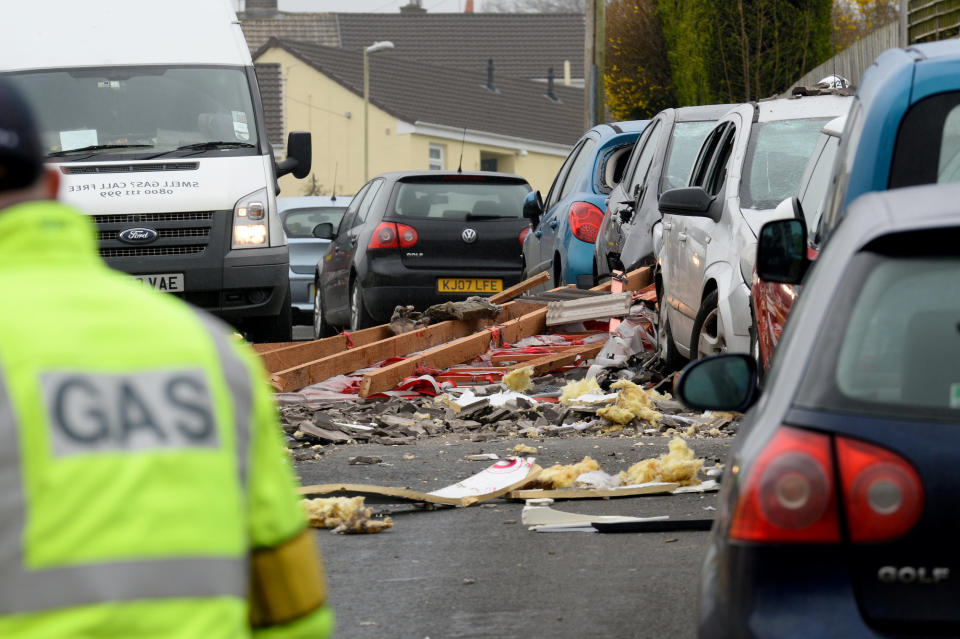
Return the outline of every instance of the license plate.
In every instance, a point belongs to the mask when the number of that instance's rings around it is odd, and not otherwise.
[[[502,279],[496,278],[438,278],[437,283],[437,290],[441,293],[497,293],[503,291],[503,286]]]
[[[184,275],[180,273],[170,274],[157,274],[135,275],[132,277],[160,291],[173,292],[179,292],[184,291]]]

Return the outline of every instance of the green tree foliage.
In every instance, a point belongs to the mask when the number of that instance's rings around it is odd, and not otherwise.
[[[618,119],[625,120],[648,118],[675,103],[669,64],[659,21],[656,15],[655,0],[611,0],[606,9],[606,32],[607,40],[605,84],[608,110]]]
[[[658,0],[657,5],[657,15],[661,22],[677,103],[680,106],[716,103],[709,78],[713,41],[713,14],[715,10],[710,3],[702,0]]]

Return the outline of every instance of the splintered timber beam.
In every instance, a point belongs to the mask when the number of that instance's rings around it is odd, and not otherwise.
[[[585,345],[569,349],[560,352],[543,355],[538,358],[510,366],[509,371],[529,367],[533,368],[532,376],[540,376],[562,367],[576,363],[578,356],[585,360],[594,358],[603,348],[603,341]]]
[[[455,340],[482,329],[492,321],[476,322],[455,321],[451,320],[439,323],[414,331],[378,340],[347,350],[345,345],[333,353],[307,362],[300,362],[271,374],[272,386],[279,392],[287,392],[300,389],[331,377],[355,371],[392,357],[404,356],[413,352]],[[514,302],[503,305],[496,321],[501,323],[510,322],[536,306],[521,302]],[[351,334],[356,345],[356,338],[362,331]],[[376,327],[366,331],[373,331],[385,327]]]
[[[495,346],[505,342],[512,342],[545,332],[546,328],[546,308],[542,307],[537,310],[493,328],[431,348],[421,353],[364,375],[359,392],[360,397],[365,397],[394,388],[396,384],[413,373],[420,366],[443,369],[479,356],[489,348],[496,332],[499,341],[493,342]],[[624,286],[625,290],[637,290],[648,284],[652,276],[650,267],[644,267],[627,274]],[[609,291],[611,284],[607,281],[591,290]]]
[[[272,373],[294,367],[301,364],[346,351],[351,348],[362,346],[394,336],[386,324],[346,334],[342,333],[331,337],[306,342],[290,343],[284,344],[282,348],[275,349],[259,353],[268,371]]]
[[[547,282],[550,278],[549,272],[544,271],[488,298],[491,303],[497,304],[501,304],[514,299],[523,293],[543,283]]]

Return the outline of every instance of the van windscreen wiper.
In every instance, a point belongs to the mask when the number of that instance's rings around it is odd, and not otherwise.
[[[153,148],[152,144],[105,144],[101,145],[94,145],[52,152],[47,154],[47,157],[62,157],[70,154],[86,152],[92,152],[101,150],[116,149],[141,148]]]
[[[189,144],[177,147],[177,148],[154,155],[146,159],[152,159],[180,151],[201,151],[217,149],[242,148],[257,148],[254,144],[244,142],[224,141],[207,141],[204,142]]]

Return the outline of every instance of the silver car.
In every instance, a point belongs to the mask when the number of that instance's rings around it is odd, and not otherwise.
[[[317,225],[323,223],[331,223],[336,229],[353,197],[305,196],[303,197],[282,197],[277,199],[278,209],[287,239],[289,251],[289,276],[294,324],[312,324],[314,275],[317,263],[321,260],[331,240],[316,238],[313,233]]]
[[[720,119],[704,141],[686,187],[665,191],[660,200],[662,242],[654,238],[657,247],[660,353],[670,367],[678,367],[684,358],[695,359],[722,351],[749,353],[751,321],[750,292],[757,234],[764,223],[779,216],[774,209],[783,199],[797,195],[803,173],[825,123],[848,112],[852,96],[823,95],[761,101],[736,107]]]

